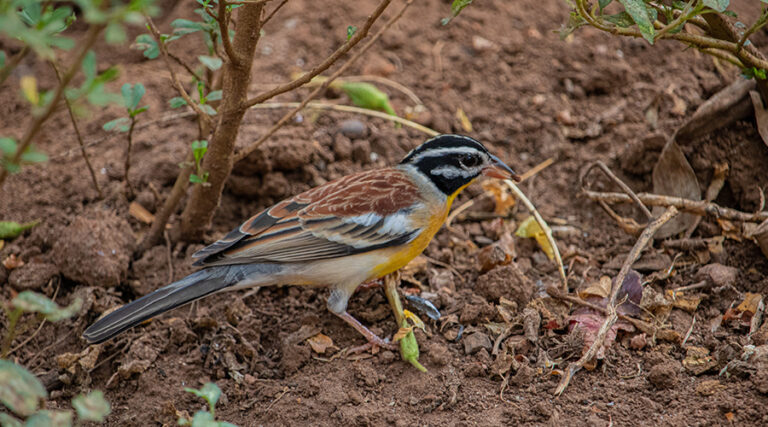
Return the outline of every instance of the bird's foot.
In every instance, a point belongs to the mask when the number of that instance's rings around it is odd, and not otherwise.
[[[397,344],[381,338],[363,325],[346,311],[340,314],[334,313],[336,314],[360,333],[367,339],[368,343],[361,346],[355,347],[349,350],[349,352],[358,353],[376,347],[383,348],[389,350],[396,350],[399,348]]]

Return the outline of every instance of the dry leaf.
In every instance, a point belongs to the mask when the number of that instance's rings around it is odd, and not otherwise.
[[[760,248],[763,254],[768,258],[768,219],[756,227],[751,230],[750,233],[747,233],[747,237],[753,238]],[[3,247],[0,243],[0,249]]]
[[[693,374],[698,375],[702,374],[717,366],[717,361],[710,355],[710,351],[706,348],[702,347],[691,346],[687,348],[686,358],[682,362],[683,366]]]
[[[426,332],[425,325],[424,323],[417,315],[410,311],[404,308],[403,313],[406,319],[410,320],[412,322],[413,326],[421,329]]]
[[[324,354],[328,348],[336,348],[331,338],[321,333],[319,333],[311,337],[306,340],[309,344],[313,351],[319,354]]]
[[[674,292],[671,290],[667,290],[665,293],[665,297],[671,301],[673,307],[678,308],[691,313],[695,312],[699,305],[701,301],[701,296],[688,296],[684,294],[685,293],[680,291]]]
[[[509,190],[509,187],[505,185],[499,180],[486,180],[481,183],[481,185],[484,191],[492,196],[495,204],[494,211],[495,214],[503,216],[507,216],[516,203],[515,199]]]
[[[737,241],[741,241],[743,234],[740,226],[736,225],[734,222],[719,218],[715,218],[721,228],[723,236],[730,239]]]
[[[458,108],[456,112],[456,116],[459,120],[464,131],[467,132],[471,132],[473,131],[473,127],[471,122],[466,114],[463,109],[459,108]]]
[[[734,417],[734,413],[732,412],[728,412],[724,414],[724,415],[727,421],[731,422],[732,424]]]
[[[3,266],[9,271],[20,267],[24,265],[24,263],[22,259],[18,257],[14,254],[10,254],[3,262]]]
[[[596,282],[594,282],[585,289],[578,291],[579,297],[586,300],[589,297],[607,298],[610,296],[611,288],[611,278],[608,276],[603,276]]]
[[[706,380],[697,385],[696,390],[697,393],[702,396],[710,396],[715,394],[720,391],[725,390],[727,387],[718,380]]]
[[[518,227],[515,233],[516,236],[526,238],[534,238],[550,260],[554,259],[554,250],[550,244],[545,233],[535,218],[531,215],[526,218]]]
[[[154,220],[154,215],[145,208],[140,204],[134,201],[130,203],[129,208],[129,214],[137,220],[146,224],[151,224]]]
[[[652,172],[653,190],[654,194],[673,196],[697,201],[701,199],[701,191],[695,173],[673,137],[666,144]],[[696,215],[681,213],[661,227],[656,233],[654,237],[658,239],[669,237],[688,229],[696,220]],[[660,215],[664,208],[656,206],[653,210],[654,217]]]
[[[401,327],[394,336],[393,338],[393,342],[397,342],[404,338],[407,335],[413,330],[414,326],[411,326],[407,327]]]
[[[4,240],[0,240],[0,249],[1,251],[4,246],[5,242]]]

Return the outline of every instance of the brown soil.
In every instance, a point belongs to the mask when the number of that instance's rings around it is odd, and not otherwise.
[[[596,370],[578,372],[562,397],[551,395],[561,376],[552,373],[579,357],[583,342],[525,305],[541,296],[542,286],[557,283],[557,271],[532,241],[515,238],[515,262],[481,275],[476,257],[480,248],[500,239],[528,214],[517,206],[508,222],[479,218],[493,207],[484,202],[438,235],[425,254],[454,267],[462,277],[432,263],[412,276],[445,316],[417,335],[427,373],[421,374],[388,350],[354,360],[313,353],[305,339],[322,331],[339,348],[362,344],[359,335],[325,310],[326,291],[288,287],[217,295],[161,317],[90,350],[79,335],[101,313],[193,271],[189,256],[202,245],[161,245],[131,259],[134,244],[148,228],[129,214],[123,183],[124,137],[104,134],[100,126],[121,112],[114,107],[80,120],[88,141],[100,141],[88,150],[107,198],[97,199],[66,115],[58,112],[47,124],[38,145],[52,160],[11,177],[0,192],[0,220],[44,220],[40,226],[4,246],[0,260],[14,253],[28,264],[10,273],[0,266],[1,301],[7,301],[17,289],[36,289],[65,303],[80,295],[86,301],[82,313],[71,320],[47,325],[12,357],[42,377],[51,392],[50,407],[68,407],[71,395],[101,388],[113,406],[108,425],[174,425],[178,413],[192,414],[204,405],[182,389],[214,380],[225,392],[216,416],[239,425],[583,425],[729,425],[766,425],[768,371],[762,365],[740,362],[748,337],[744,326],[711,327],[728,308],[742,301],[745,292],[768,294],[768,261],[751,241],[728,240],[714,261],[736,269],[736,277],[708,290],[694,315],[674,308],[668,322],[684,337],[695,315],[696,322],[685,346],[661,341],[652,347],[634,333],[621,333]],[[384,74],[415,91],[428,108],[417,120],[441,132],[464,132],[455,112],[461,107],[473,124],[473,134],[520,172],[552,157],[556,163],[521,186],[551,223],[571,226],[556,234],[567,262],[577,255],[584,261],[574,263],[572,287],[615,273],[634,240],[577,191],[577,175],[588,161],[603,159],[638,192],[651,189],[651,170],[664,143],[652,135],[669,135],[705,100],[738,76],[737,70],[721,76],[710,58],[670,42],[651,47],[641,40],[618,39],[586,28],[564,42],[554,32],[568,17],[562,1],[489,1],[474,4],[448,27],[438,23],[449,12],[446,2],[418,1],[351,74]],[[206,243],[216,239],[248,217],[280,199],[351,172],[395,163],[425,136],[383,121],[340,114],[307,112],[235,168]],[[254,67],[254,92],[286,80],[291,71],[310,68],[342,41],[348,25],[361,22],[376,1],[326,3],[292,0],[266,28]],[[751,122],[741,122],[682,147],[705,189],[716,162],[728,162],[731,172],[717,203],[751,212],[760,206],[760,192],[768,187],[768,151]],[[154,213],[159,205],[149,185],[167,195],[196,128],[191,120],[163,121],[137,131],[130,177],[139,203]],[[123,73],[113,89],[125,82],[143,82],[152,118],[162,117],[174,92],[159,61],[145,61],[140,54],[101,46],[96,50],[103,64],[118,63]],[[367,290],[353,298],[350,311],[380,334],[391,335],[396,328],[381,290]],[[3,87],[3,134],[20,135],[29,121],[13,75]],[[241,147],[259,137],[284,111],[258,111],[247,113],[237,142]],[[696,283],[701,264],[693,263],[653,286],[658,290]],[[502,305],[514,325],[499,357],[492,355],[495,333],[485,325],[503,320]],[[169,2],[158,24],[167,31],[171,18],[192,17],[193,1]],[[35,69],[45,89],[55,81],[46,64],[29,59],[20,70]],[[98,351],[95,363],[67,364],[62,354]],[[744,0],[733,5],[747,23],[757,12],[756,3]],[[704,219],[695,236],[719,235],[720,227],[713,219]],[[684,361],[694,347],[710,353],[694,369]],[[388,90],[398,112],[411,103],[403,94]],[[649,106],[659,109],[656,129],[645,117]],[[479,185],[469,188],[457,204],[483,192]],[[653,249],[649,254],[668,261],[677,253]],[[178,53],[192,61],[197,52],[180,44]],[[279,98],[288,102],[301,99],[306,89]],[[16,342],[27,339],[36,327],[24,328]],[[768,46],[768,37],[759,34],[756,46]],[[753,341],[768,337],[765,326]]]

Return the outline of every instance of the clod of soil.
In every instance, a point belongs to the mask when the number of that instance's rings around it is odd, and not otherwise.
[[[29,290],[41,290],[51,279],[59,274],[59,270],[55,265],[46,263],[28,263],[11,271],[8,281],[11,286],[18,291]]]
[[[489,351],[493,348],[489,336],[483,333],[477,332],[467,336],[463,339],[464,349],[466,354],[470,355],[476,353],[482,349]]]
[[[96,211],[84,216],[79,216],[61,232],[60,236],[53,246],[53,260],[66,278],[92,286],[111,287],[118,285],[126,276],[135,242],[131,229],[127,222],[112,212],[104,211]]]
[[[498,301],[501,295],[518,303],[518,307],[523,307],[529,302],[534,291],[534,284],[532,280],[523,274],[521,270],[513,263],[502,267],[494,269],[478,278],[475,291],[489,300]]]
[[[734,285],[738,274],[738,268],[726,266],[718,263],[711,263],[699,269],[695,277],[696,280],[707,280],[711,282],[711,284],[717,287]]]
[[[674,388],[678,382],[678,368],[675,362],[670,361],[657,364],[650,371],[647,378],[652,385],[658,389],[667,389]]]

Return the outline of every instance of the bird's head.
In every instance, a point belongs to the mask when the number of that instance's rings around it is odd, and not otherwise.
[[[425,142],[413,150],[402,160],[401,165],[411,165],[433,182],[437,188],[448,196],[453,196],[481,175],[502,179],[512,179],[519,182],[519,176],[508,166],[498,158],[492,154],[479,142],[469,137],[458,135],[447,134],[437,136]]]

